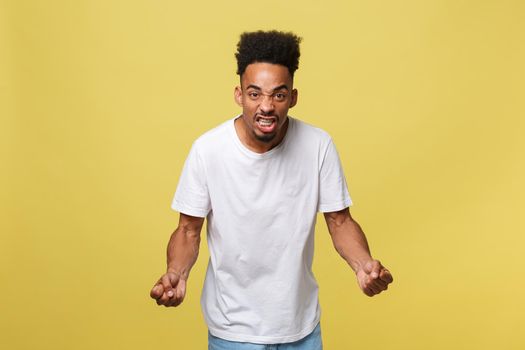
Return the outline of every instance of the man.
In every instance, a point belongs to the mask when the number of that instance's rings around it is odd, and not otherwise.
[[[235,101],[242,109],[242,114],[205,133],[195,141],[185,164],[171,207],[180,212],[179,226],[171,236],[167,250],[167,271],[154,286],[150,293],[160,306],[178,306],[184,299],[189,273],[198,256],[201,229],[206,216],[210,256],[201,301],[204,316],[209,329],[209,349],[322,349],[318,287],[311,270],[314,247],[314,229],[317,211],[323,212],[335,248],[356,273],[358,283],[365,295],[372,296],[385,290],[393,278],[388,270],[371,257],[365,236],[357,222],[350,215],[349,208],[352,204],[338,155],[330,136],[324,131],[288,116],[288,110],[297,104],[298,92],[293,86],[294,71],[298,68],[300,38],[291,33],[259,31],[241,34],[236,53],[240,83],[234,90]]]

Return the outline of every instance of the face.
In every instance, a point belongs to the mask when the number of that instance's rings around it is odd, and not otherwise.
[[[235,100],[242,108],[242,114],[243,128],[252,143],[259,144],[270,144],[280,141],[284,135],[287,118],[288,110],[296,104],[297,100],[297,90],[293,88],[293,80],[286,66],[275,64],[258,62],[248,65],[241,78],[241,86],[235,87]]]

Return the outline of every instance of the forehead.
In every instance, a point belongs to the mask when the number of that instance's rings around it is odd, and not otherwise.
[[[288,88],[292,88],[292,79],[287,67],[282,65],[262,62],[256,62],[258,63],[253,63],[247,66],[246,69],[241,78],[241,82],[242,86],[255,85],[265,89],[271,90],[275,87],[282,85],[286,85]]]

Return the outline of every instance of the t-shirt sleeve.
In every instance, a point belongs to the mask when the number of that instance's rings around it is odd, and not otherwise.
[[[350,197],[340,159],[332,140],[330,140],[321,163],[319,181],[319,193],[318,212],[328,212],[339,211],[352,205],[353,203]]]
[[[209,195],[206,178],[206,172],[204,164],[197,147],[194,143],[186,160],[179,181],[171,206],[174,210],[191,216],[202,217],[206,217],[211,208]]]

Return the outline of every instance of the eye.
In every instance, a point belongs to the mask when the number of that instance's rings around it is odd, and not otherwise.
[[[250,91],[252,92],[248,92],[248,96],[252,99],[258,99],[259,97],[259,93],[255,91]]]
[[[287,95],[284,93],[276,93],[275,95],[275,99],[278,101],[283,101],[285,100]]]

